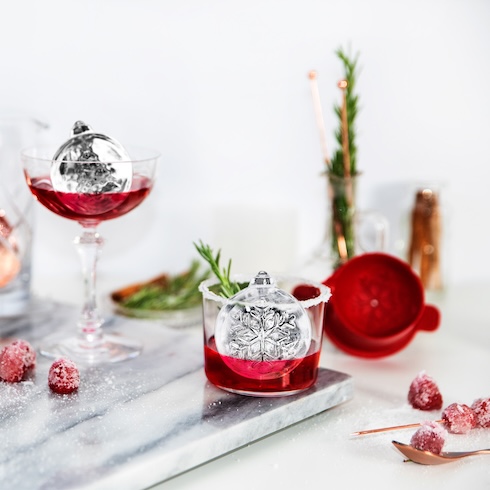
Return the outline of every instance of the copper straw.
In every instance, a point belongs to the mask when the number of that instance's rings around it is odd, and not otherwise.
[[[342,232],[342,228],[341,224],[338,219],[335,219],[335,224],[334,222],[336,237],[337,235],[337,246],[340,258],[342,264],[348,260],[348,254],[346,241],[344,236]]]
[[[341,110],[341,127],[342,147],[343,153],[344,175],[346,178],[350,177],[350,163],[349,140],[348,129],[347,106],[347,100],[346,91],[348,84],[347,80],[342,80],[338,82],[338,87],[342,90],[343,94],[343,100]]]
[[[350,435],[353,436],[357,436],[370,434],[377,433],[386,432],[396,430],[412,428],[417,427],[422,425],[424,423],[412,423],[414,424],[410,424],[394,426],[382,428],[373,429],[365,430],[354,432]],[[434,422],[439,423],[441,423],[445,422],[441,419],[442,420],[437,420]]]
[[[328,154],[328,150],[326,140],[326,133],[320,98],[318,86],[317,81],[317,71],[310,71],[309,76],[314,107],[317,125],[319,130],[320,138],[320,142],[324,159],[327,166],[331,166],[331,162]]]

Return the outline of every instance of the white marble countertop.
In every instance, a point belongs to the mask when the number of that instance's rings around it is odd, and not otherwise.
[[[315,386],[293,396],[268,398],[240,396],[218,389],[207,381],[204,373],[202,335],[198,328],[169,328],[159,323],[112,316],[105,330],[139,340],[144,344],[141,355],[129,361],[95,366],[80,364],[80,387],[74,394],[64,395],[52,394],[47,385],[47,371],[52,361],[38,356],[36,370],[20,383],[0,383],[0,478],[2,490],[104,490],[111,487],[120,490],[139,490],[161,482],[352,399],[353,395],[352,379],[349,375],[321,367]],[[78,318],[78,310],[71,306],[46,301],[31,306],[34,312],[14,320],[0,322],[1,337],[28,339],[36,349],[47,334],[66,336]]]
[[[486,301],[490,294],[490,286],[454,286],[438,296],[429,296],[428,300],[442,309],[442,325],[435,333],[419,333],[408,347],[398,354],[379,360],[365,360],[349,356],[337,350],[325,340],[321,360],[323,367],[350,374],[354,381],[354,399],[173,478],[152,488],[160,490],[189,490],[207,488],[252,488],[259,489],[282,488],[292,489],[312,487],[319,488],[353,488],[382,488],[421,489],[438,488],[459,489],[463,486],[470,488],[490,488],[490,460],[486,455],[447,465],[429,467],[403,462],[403,457],[390,445],[393,438],[407,443],[413,431],[407,430],[354,438],[349,435],[355,430],[416,422],[438,418],[439,413],[414,411],[408,404],[406,398],[409,384],[418,372],[424,370],[436,380],[444,398],[444,405],[454,402],[470,403],[476,398],[490,395],[488,376],[490,369],[490,315]],[[490,431],[481,429],[462,436],[451,435],[447,440],[446,449],[464,450],[490,447]]]

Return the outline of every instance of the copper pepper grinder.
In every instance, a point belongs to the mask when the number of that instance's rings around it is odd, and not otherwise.
[[[411,233],[409,250],[408,255],[408,262],[418,273],[425,289],[441,289],[442,285],[440,261],[441,231],[441,217],[438,194],[428,187],[417,191],[414,205],[411,216]]]

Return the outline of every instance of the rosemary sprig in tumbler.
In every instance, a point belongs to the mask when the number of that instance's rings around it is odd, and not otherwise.
[[[212,271],[220,282],[220,292],[221,296],[228,298],[239,292],[241,289],[240,285],[230,279],[231,267],[231,258],[229,261],[227,267],[220,267],[220,260],[221,250],[218,250],[215,256],[210,246],[200,241],[199,245],[194,243],[196,249],[203,259],[207,261]]]

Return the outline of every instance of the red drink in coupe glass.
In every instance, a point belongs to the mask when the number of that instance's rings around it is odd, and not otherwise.
[[[152,188],[156,166],[159,156],[156,152],[135,147],[127,153],[118,142],[104,135],[93,132],[90,127],[79,121],[73,127],[71,139],[59,148],[54,157],[52,152],[39,148],[32,148],[21,153],[27,183],[35,199],[49,210],[64,218],[76,221],[83,227],[83,232],[74,240],[82,262],[84,290],[84,303],[78,323],[78,334],[61,340],[46,341],[46,345],[40,348],[41,354],[54,358],[65,356],[75,361],[93,364],[120,361],[137,356],[142,349],[139,342],[119,336],[102,334],[103,320],[97,309],[96,292],[96,264],[103,241],[96,229],[101,222],[120,217],[136,208],[147,196]]]
[[[103,221],[116,218],[127,213],[139,205],[150,192],[152,185],[151,179],[140,176],[134,176],[129,192],[121,192],[90,193],[84,194],[54,191],[53,187],[49,176],[31,178],[27,175],[27,182],[31,191],[38,201],[51,211],[65,218],[78,221],[83,226],[93,226]]]

